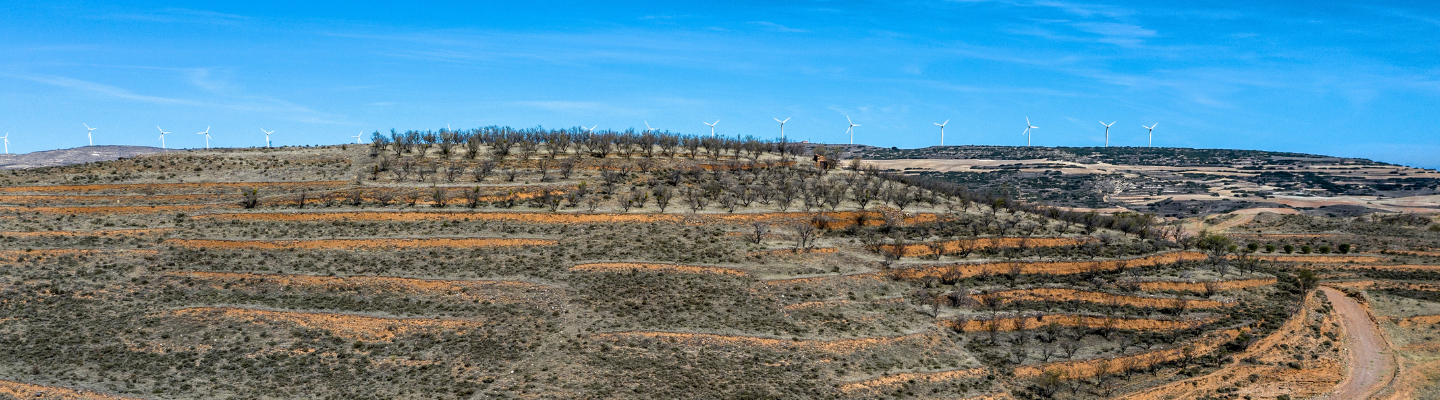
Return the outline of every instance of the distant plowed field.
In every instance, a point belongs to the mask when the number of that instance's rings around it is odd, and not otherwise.
[[[1162,291],[1166,290],[1202,293],[1211,290],[1233,290],[1272,285],[1276,283],[1276,278],[1260,278],[1256,279],[1230,280],[1207,282],[1169,281],[1149,281],[1132,283],[1142,290],[1149,291]]]
[[[1146,308],[1216,308],[1234,305],[1211,300],[1132,296],[1064,288],[1034,288],[1002,291],[970,296],[979,304],[982,297],[994,297],[1004,303],[1019,301],[1043,301],[1058,302],[1075,301],[1118,306],[1130,306]]]
[[[948,328],[963,332],[984,332],[992,330],[1005,332],[1038,329],[1050,324],[1073,327],[1098,328],[1145,331],[1168,331],[1198,327],[1210,322],[1210,320],[1169,320],[1142,318],[1111,317],[1071,314],[1048,314],[1044,315],[989,318],[983,319],[946,320],[939,323]]]
[[[570,270],[576,272],[617,272],[642,271],[653,271],[683,273],[743,276],[748,275],[746,271],[733,268],[680,265],[647,263],[594,263],[573,266]]]
[[[463,333],[464,329],[484,326],[478,321],[431,318],[393,318],[334,313],[283,311],[225,307],[196,307],[171,311],[168,315],[183,319],[193,319],[200,322],[220,319],[262,325],[274,325],[279,328],[300,327],[327,331],[345,339],[375,342],[393,340],[396,336],[448,331]]]
[[[894,276],[905,279],[913,279],[951,277],[962,278],[981,275],[997,275],[1014,273],[1025,274],[1044,274],[1063,275],[1094,271],[1114,270],[1129,267],[1138,267],[1173,263],[1181,261],[1203,260],[1207,258],[1205,254],[1197,252],[1173,252],[1131,259],[1096,261],[1051,261],[976,263],[940,265],[921,265],[913,267],[895,269],[891,271]]]
[[[963,251],[996,248],[1036,247],[1050,247],[1073,246],[1093,241],[1093,239],[1071,238],[1027,238],[1006,237],[1002,238],[988,238],[957,240],[941,242],[937,243],[942,254],[955,254]],[[904,245],[902,255],[906,257],[914,257],[933,254],[936,249],[929,244],[910,244]],[[890,245],[884,247],[889,250],[894,251],[898,246]]]
[[[554,246],[558,241],[543,239],[468,238],[403,239],[385,238],[372,239],[327,239],[305,240],[220,240],[198,239],[171,239],[163,242],[168,245],[192,248],[228,249],[295,250],[300,249],[309,250],[374,250],[412,248],[473,248],[527,246]]]

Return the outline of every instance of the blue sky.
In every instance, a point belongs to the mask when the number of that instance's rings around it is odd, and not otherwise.
[[[789,118],[787,137],[844,143],[847,114],[857,123],[856,143],[918,148],[939,143],[936,123],[948,120],[946,144],[1024,145],[1024,118],[1036,124],[1035,145],[1097,146],[1105,140],[1099,120],[1116,121],[1111,145],[1145,145],[1145,125],[1157,123],[1156,146],[1262,149],[1363,157],[1424,167],[1440,167],[1440,107],[1440,5],[1414,2],[1272,3],[1199,2],[1183,6],[1149,2],[981,1],[937,2],[727,2],[721,3],[457,2],[303,4],[259,1],[208,4],[0,1],[0,130],[10,132],[12,153],[85,145],[84,123],[94,127],[96,144],[158,145],[156,125],[165,128],[170,147],[204,147],[201,131],[211,125],[213,146],[263,145],[261,129],[274,130],[276,144],[340,143],[360,131],[496,125],[562,127],[598,125],[610,129],[651,126],[685,134],[709,132],[702,123],[718,120],[717,133],[776,136],[779,118]]]

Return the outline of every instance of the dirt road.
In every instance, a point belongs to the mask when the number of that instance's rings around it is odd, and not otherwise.
[[[1324,292],[1338,314],[1347,337],[1344,342],[1344,347],[1347,351],[1347,378],[1327,395],[1317,398],[1338,400],[1347,399],[1366,399],[1389,383],[1396,367],[1394,358],[1378,327],[1373,323],[1361,305],[1338,290],[1326,287],[1319,289]]]

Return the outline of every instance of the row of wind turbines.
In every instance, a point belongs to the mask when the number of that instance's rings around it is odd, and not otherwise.
[[[1040,128],[1032,124],[1030,120],[1026,116],[1026,124],[1022,135],[1026,136],[1027,140],[1027,147],[1031,146],[1033,135],[1032,130]],[[846,133],[849,137],[849,143],[854,145],[854,135],[855,127],[862,126],[859,124],[855,124],[851,118],[846,116],[848,125]],[[1098,122],[1105,127],[1105,147],[1109,147],[1110,129],[1117,121],[1107,124],[1102,121]],[[950,120],[947,120],[941,123],[932,123],[940,128],[940,146],[944,146],[944,140],[945,138],[944,129]],[[1153,132],[1158,123],[1147,126],[1141,125],[1148,131],[1149,139],[1147,147],[1153,147]],[[786,119],[772,118],[780,124],[780,138],[785,139],[784,126],[791,118],[787,117]],[[715,131],[715,127],[720,121],[712,122],[701,122],[710,127],[712,137],[716,135]],[[646,124],[647,132],[655,130],[649,126],[647,120]],[[594,127],[585,129],[593,131]]]

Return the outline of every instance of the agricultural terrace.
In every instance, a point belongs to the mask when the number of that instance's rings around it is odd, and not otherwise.
[[[1433,345],[1421,333],[1437,316],[1435,234],[1415,219],[1357,219],[1342,223],[1319,217],[1258,215],[1223,232],[1198,236],[1154,216],[1065,211],[939,180],[876,169],[862,161],[815,163],[816,155],[838,160],[843,152],[835,146],[663,134],[493,128],[376,133],[368,145],[172,151],[100,163],[6,171],[0,181],[0,359],[0,392],[16,397],[89,398],[701,398],[708,397],[849,398],[1111,397],[1139,393],[1246,365],[1318,371],[1347,337],[1323,324],[1334,310],[1305,296],[1323,284],[1341,285],[1377,308],[1409,368],[1424,369]],[[1397,390],[1431,394],[1424,381]]]

